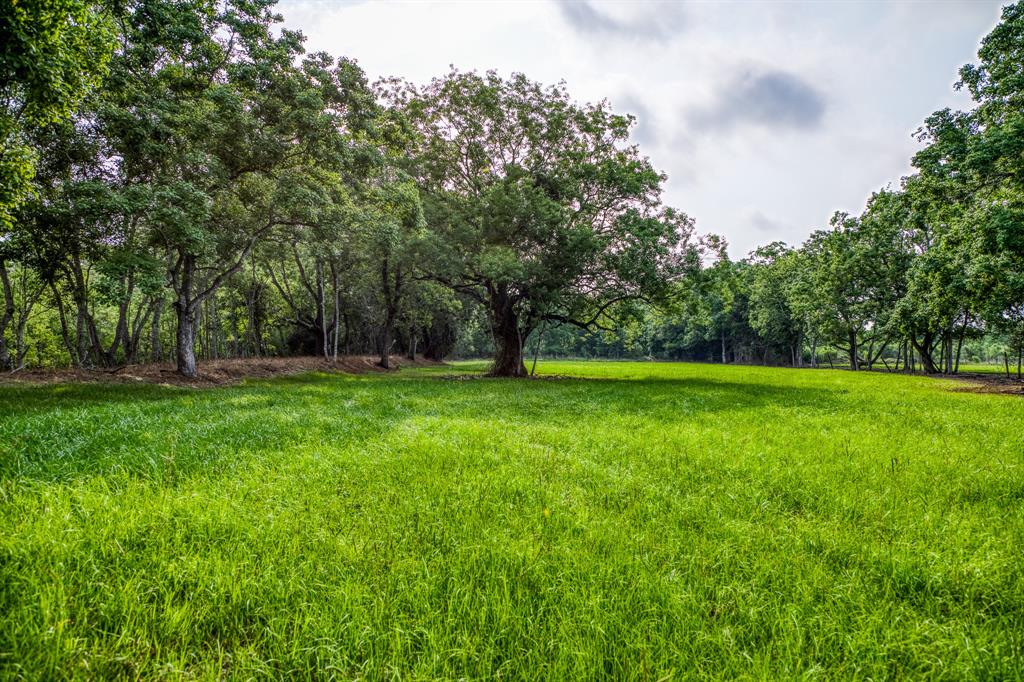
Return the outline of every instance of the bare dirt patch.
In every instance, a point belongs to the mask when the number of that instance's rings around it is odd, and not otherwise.
[[[1008,378],[1004,375],[992,374],[967,373],[955,375],[937,375],[938,378],[953,379],[963,383],[962,385],[952,389],[959,392],[988,393],[1019,396],[1024,398],[1024,383],[1012,375]]]
[[[30,369],[0,376],[0,384],[7,383],[49,384],[56,383],[149,383],[196,387],[210,387],[234,384],[246,379],[267,378],[313,372],[331,372],[353,374],[392,372],[402,367],[417,366],[433,366],[441,363],[423,359],[411,360],[393,356],[390,370],[383,369],[377,363],[379,358],[375,356],[344,356],[333,362],[317,357],[261,358],[210,360],[198,362],[199,376],[195,379],[188,379],[178,374],[170,363],[128,365],[115,369],[93,370],[74,368]]]

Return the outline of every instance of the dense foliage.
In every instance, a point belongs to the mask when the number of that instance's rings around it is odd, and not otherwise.
[[[585,355],[623,354],[769,364],[842,364],[855,369],[879,366],[956,373],[962,360],[1001,361],[1008,375],[1014,363],[1019,377],[1024,353],[1024,75],[1024,3],[1005,7],[1001,22],[981,44],[978,63],[962,67],[957,87],[968,89],[976,105],[970,112],[942,110],[929,117],[916,135],[923,145],[912,161],[917,171],[896,188],[888,187],[875,193],[860,216],[836,213],[827,229],[814,232],[798,249],[777,242],[758,249],[739,262],[730,261],[722,248],[716,262],[677,290],[680,308],[670,315],[650,315],[645,325],[587,345],[576,338],[572,346]]]
[[[300,354],[379,353],[384,367],[395,352],[432,357],[493,354],[495,375],[524,376],[527,354],[642,356],[727,362],[957,371],[962,357],[1021,364],[1024,324],[1024,4],[1011,5],[960,78],[977,105],[970,111],[937,111],[921,127],[915,174],[873,196],[861,216],[840,214],[797,249],[773,242],[734,262],[720,237],[696,237],[691,219],[660,201],[664,178],[628,139],[632,120],[598,104],[576,104],[563,86],[543,87],[524,76],[454,71],[420,87],[394,78],[372,86],[354,60],[304,52],[302,34],[281,28],[271,0],[139,0],[107,4],[20,2],[5,10],[0,208],[0,367],[15,370],[30,364],[111,367],[147,360],[174,360],[181,374],[195,376],[198,358]]]

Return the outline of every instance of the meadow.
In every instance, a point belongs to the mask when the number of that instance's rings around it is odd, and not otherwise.
[[[202,390],[145,385],[0,386],[0,676],[11,678],[197,678],[534,679],[839,678],[1022,679],[1024,667],[1024,399],[962,391],[963,383],[900,375],[689,364],[542,362],[535,380],[484,379],[475,363],[370,375],[317,374]]]

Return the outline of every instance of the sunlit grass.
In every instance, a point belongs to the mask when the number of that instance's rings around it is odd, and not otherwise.
[[[571,378],[519,381],[465,378],[484,367],[472,362],[387,376],[308,376],[212,390],[100,385],[0,388],[0,673],[31,678],[195,675],[199,677],[606,678],[826,676],[1020,679],[1024,654],[1024,399],[957,392],[958,383],[898,375],[674,364],[541,362],[542,373]]]
[[[1007,369],[1007,364],[1000,362],[998,363],[961,363],[959,367],[959,371],[965,373],[994,374],[1005,374]],[[1012,377],[1016,377],[1016,360],[1015,358],[1008,363],[1009,372]]]

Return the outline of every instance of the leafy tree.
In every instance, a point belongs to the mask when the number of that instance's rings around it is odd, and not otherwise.
[[[176,348],[178,371],[187,376],[196,376],[195,342],[202,306],[242,267],[256,246],[281,227],[322,226],[335,211],[341,169],[353,164],[354,149],[342,131],[365,125],[369,91],[356,65],[343,60],[335,66],[328,56],[314,53],[298,65],[302,36],[286,29],[275,34],[274,24],[280,20],[267,0],[229,2],[223,5],[193,0],[185,7],[149,0],[133,6],[127,20],[126,49],[118,54],[111,69],[111,93],[98,113],[125,183],[145,185],[151,194],[142,218],[149,231],[151,243],[166,256],[177,321]]]
[[[0,13],[0,163],[0,231],[11,224],[13,210],[30,194],[37,158],[28,139],[34,129],[69,116],[86,93],[99,84],[114,45],[111,19],[98,3],[84,0],[11,0]]]
[[[608,327],[616,316],[630,313],[629,303],[661,295],[686,261],[696,259],[687,247],[693,224],[685,215],[659,205],[661,177],[627,140],[632,118],[612,114],[605,103],[578,106],[562,86],[544,88],[518,73],[505,81],[492,71],[483,75],[455,71],[423,88],[394,87],[391,103],[405,107],[421,138],[413,170],[427,199],[427,217],[445,264],[437,278],[486,306],[496,350],[492,373],[496,376],[526,376],[522,350],[529,336],[544,320],[588,328]]]
[[[965,170],[966,182],[975,198],[967,212],[964,225],[973,227],[962,241],[972,254],[970,273],[976,290],[981,292],[982,313],[991,325],[1017,339],[1018,360],[1024,352],[1021,341],[1024,337],[1024,73],[1021,68],[1024,58],[1024,2],[1003,7],[1001,22],[983,40],[978,53],[979,63],[966,65],[961,69],[959,87],[967,87],[978,106],[971,114],[975,127],[963,153],[945,155],[961,160]]]
[[[382,317],[380,332],[380,367],[390,368],[390,356],[394,340],[395,325],[406,311],[408,303],[417,285],[415,278],[418,245],[424,237],[425,224],[418,191],[411,179],[393,176],[389,173],[368,189],[362,229],[366,257],[372,261]]]
[[[803,350],[803,325],[801,319],[794,312],[791,293],[797,282],[798,268],[801,264],[794,251],[781,242],[774,242],[755,250],[750,260],[757,266],[754,271],[751,286],[749,313],[750,325],[761,336],[768,348],[774,347],[789,355],[791,363],[795,366],[802,364]]]

